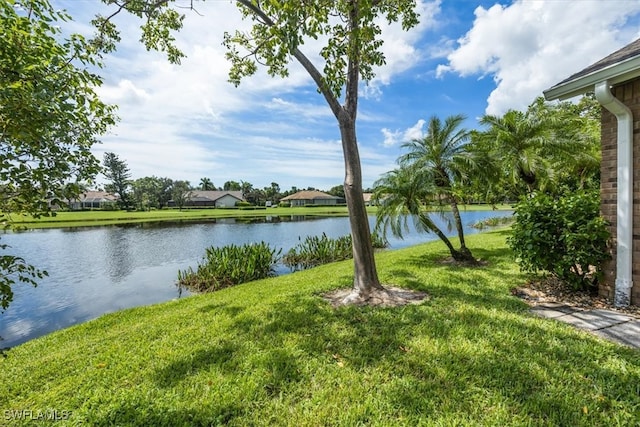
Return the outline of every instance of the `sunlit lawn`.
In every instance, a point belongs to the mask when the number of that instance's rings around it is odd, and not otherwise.
[[[353,426],[357,425],[512,426],[640,426],[640,353],[605,341],[561,323],[531,316],[526,305],[510,294],[510,289],[526,280],[514,264],[505,245],[505,231],[469,236],[468,241],[475,254],[490,263],[482,268],[465,268],[439,262],[447,253],[439,242],[377,254],[382,282],[429,292],[430,300],[422,305],[383,309],[350,307],[333,310],[319,295],[328,290],[349,286],[352,267],[349,261],[157,305],[122,311],[27,343],[10,350],[6,359],[0,361],[0,410],[71,411],[70,418],[55,425],[119,425],[171,426],[228,425]]]

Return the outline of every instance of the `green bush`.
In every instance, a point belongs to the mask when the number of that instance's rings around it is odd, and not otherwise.
[[[244,201],[237,201],[235,204],[236,207],[248,207],[253,206],[250,202]]]
[[[199,264],[195,272],[192,268],[178,272],[178,284],[191,290],[200,291],[212,291],[251,281],[269,277],[274,275],[274,267],[280,258],[281,250],[272,249],[266,242],[247,244],[242,246],[232,245],[221,247],[211,247],[206,249],[206,255],[203,263]]]
[[[523,271],[534,272],[544,270],[571,284],[576,289],[585,289],[596,286],[602,263],[610,257],[607,247],[607,243],[610,236],[606,222],[599,214],[599,196],[597,192],[584,192],[562,197],[557,200],[543,194],[538,194],[517,204],[515,210],[515,221],[512,227],[512,233],[507,241],[515,253],[517,261]]]
[[[281,202],[277,205],[280,207],[284,207],[286,208],[291,207],[291,203],[289,202]]]
[[[288,251],[282,258],[283,263],[293,270],[299,270],[311,268],[320,265],[352,258],[352,239],[351,235],[342,236],[335,239],[327,237],[325,233],[320,236],[308,236],[296,246]],[[374,248],[385,248],[389,244],[381,237],[375,233],[371,235]]]

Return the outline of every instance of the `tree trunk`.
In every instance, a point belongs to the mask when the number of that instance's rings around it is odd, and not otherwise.
[[[457,203],[453,195],[449,195],[449,200],[452,211],[454,218],[456,228],[460,243],[460,249],[458,252],[461,259],[458,259],[452,254],[456,260],[465,261],[475,261],[471,252],[466,246],[463,227],[460,214]]]
[[[356,136],[355,122],[344,111],[340,116],[339,120],[345,167],[344,191],[348,209],[353,246],[354,272],[353,290],[350,299],[366,300],[373,291],[382,289],[377,273],[369,223],[363,196],[361,167]]]
[[[455,249],[448,238],[446,236],[440,229],[436,227],[430,231],[433,231],[445,244],[449,250],[452,257],[457,261],[462,261],[460,252]]]

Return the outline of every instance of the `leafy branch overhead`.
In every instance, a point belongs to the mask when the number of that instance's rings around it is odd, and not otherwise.
[[[141,31],[141,41],[147,49],[165,52],[170,62],[178,64],[185,55],[175,44],[175,39],[172,34],[181,29],[183,25],[184,15],[169,6],[172,0],[102,0],[108,5],[114,5],[118,7],[108,16],[99,15],[91,22],[98,30],[94,43],[107,53],[115,50],[117,43],[121,40],[119,31],[112,20],[115,16],[125,11],[144,20],[140,27]],[[193,0],[188,8],[193,9]]]
[[[311,1],[290,0],[282,2],[265,2],[238,0],[238,4],[243,12],[244,17],[253,19],[254,25],[249,33],[237,31],[233,34],[225,33],[224,44],[228,49],[226,57],[231,61],[230,81],[238,86],[242,78],[254,74],[257,70],[256,63],[265,65],[271,76],[287,77],[289,64],[294,56],[310,72],[323,95],[340,98],[349,79],[350,70],[356,69],[363,80],[368,81],[374,77],[374,67],[384,65],[385,59],[381,49],[383,41],[380,37],[382,31],[375,18],[383,14],[389,23],[401,20],[403,29],[409,29],[419,23],[414,1],[335,1],[331,0]],[[324,59],[323,74],[309,70],[310,60],[299,51],[305,40],[326,38],[326,43],[318,53]]]

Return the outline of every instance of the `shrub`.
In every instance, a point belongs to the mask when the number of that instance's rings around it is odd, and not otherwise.
[[[211,247],[206,250],[206,255],[203,263],[199,264],[195,272],[192,268],[178,272],[178,284],[192,290],[199,291],[213,291],[238,284],[269,277],[274,275],[274,267],[280,258],[281,250],[272,249],[266,242],[247,244],[242,246],[232,245],[221,247]]]
[[[281,202],[277,205],[280,207],[291,207],[291,203],[289,202]]]
[[[244,201],[237,201],[235,204],[236,207],[248,207],[253,206],[250,202]]]
[[[352,239],[351,235],[343,236],[335,239],[327,237],[325,233],[320,236],[308,236],[295,247],[291,249],[283,256],[282,260],[284,264],[293,270],[298,270],[311,268],[320,265],[352,258]],[[374,248],[384,248],[388,246],[388,242],[375,233],[371,235]]]
[[[532,272],[544,270],[571,284],[576,289],[584,289],[595,286],[601,270],[602,263],[610,257],[607,247],[607,243],[610,236],[606,226],[606,221],[599,215],[599,195],[593,192],[584,192],[563,197],[557,200],[543,194],[538,194],[517,204],[515,210],[515,219],[511,235],[507,241],[515,253],[517,262],[522,270]]]

